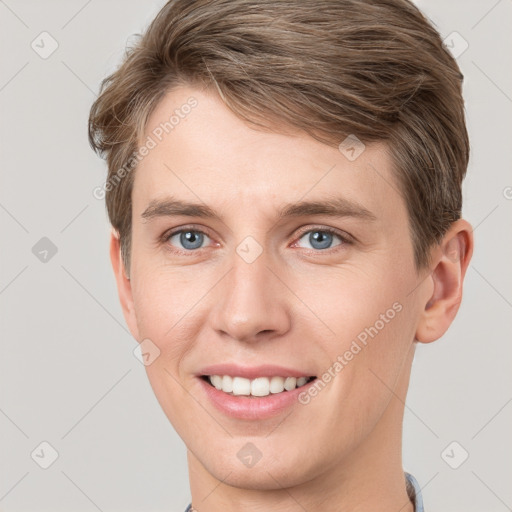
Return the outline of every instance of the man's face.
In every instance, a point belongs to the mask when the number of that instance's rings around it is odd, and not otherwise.
[[[423,307],[416,273],[405,203],[392,176],[390,158],[383,144],[367,145],[361,154],[347,142],[343,152],[302,135],[293,136],[253,130],[228,110],[218,97],[187,87],[168,93],[148,120],[146,135],[159,142],[138,165],[134,181],[130,295],[133,300],[133,314],[127,319],[137,341],[149,339],[161,352],[146,368],[153,389],[162,408],[194,457],[217,479],[248,488],[273,488],[305,482],[351,459],[366,442],[391,429],[398,435],[401,428],[400,403],[393,395],[405,396],[416,328]],[[254,385],[264,395],[272,381],[278,391],[281,380],[270,377],[317,377],[296,391],[286,390],[263,397],[235,396],[216,389],[203,378],[212,365],[229,365],[213,371],[232,377],[268,376]],[[178,109],[179,121],[160,143],[152,132]],[[195,211],[177,213],[170,201],[199,204],[212,210],[215,216],[205,216]],[[304,202],[339,205],[339,214],[318,213],[319,209],[289,208]],[[192,95],[197,101],[196,107],[180,109]],[[237,392],[244,392],[245,380],[237,380]],[[255,368],[273,364],[283,369]]]

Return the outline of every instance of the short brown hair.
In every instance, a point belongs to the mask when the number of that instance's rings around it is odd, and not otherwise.
[[[268,130],[280,125],[304,131],[316,139],[336,148],[348,134],[355,134],[362,142],[386,141],[399,190],[406,203],[417,271],[430,265],[430,250],[461,215],[462,199],[461,188],[470,155],[461,89],[463,77],[455,60],[445,48],[437,31],[415,6],[406,0],[170,0],[161,10],[137,43],[128,49],[120,67],[102,82],[99,96],[92,106],[89,121],[89,139],[93,148],[107,160],[110,185],[106,191],[106,205],[111,223],[120,235],[123,260],[128,274],[130,261],[133,172],[125,172],[137,165],[134,158],[149,115],[167,92],[180,85],[214,88],[232,111],[248,123]],[[120,180],[118,170],[125,169]]]

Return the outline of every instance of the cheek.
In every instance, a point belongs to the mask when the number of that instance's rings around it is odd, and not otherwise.
[[[136,281],[137,285],[133,287],[133,296],[136,319],[141,340],[150,340],[152,346],[156,346],[157,356],[151,364],[146,367],[147,376],[159,401],[164,406],[163,402],[181,396],[179,383],[180,377],[178,370],[181,366],[181,362],[194,347],[194,341],[197,337],[196,328],[202,323],[194,320],[197,313],[193,306],[199,300],[198,293],[193,293],[193,288],[184,286],[175,279],[170,279],[162,275],[157,276],[147,273],[143,276],[139,275]],[[176,409],[168,405],[163,409],[167,412]]]
[[[204,286],[199,286],[201,278],[190,273],[186,274],[177,270],[170,271],[153,264],[149,264],[143,268],[138,267],[134,276],[132,290],[135,310],[141,335],[145,333],[148,337],[150,332],[157,339],[161,340],[173,335],[173,331],[181,322],[185,320],[192,311],[194,306],[204,293]]]
[[[310,279],[296,282],[297,294],[316,317],[320,328],[324,327],[330,334],[324,339],[330,350],[343,348],[355,338],[363,343],[376,338],[386,338],[391,331],[398,332],[403,325],[405,292],[406,284],[398,278],[393,280],[390,272],[377,272],[376,268],[373,273],[364,272],[354,268],[344,268],[336,272],[331,272],[328,277],[316,282]],[[322,286],[318,286],[317,282],[323,282]]]
[[[322,362],[325,366],[324,370],[338,375],[330,382],[333,403],[350,403],[356,417],[371,413],[366,405],[376,404],[388,400],[389,394],[384,383],[393,386],[402,368],[403,362],[414,338],[415,326],[415,314],[411,296],[407,297],[407,286],[402,278],[391,273],[362,274],[354,269],[327,280],[321,293],[306,293],[306,288],[297,293],[322,320],[314,320],[319,327],[316,342],[322,350]]]

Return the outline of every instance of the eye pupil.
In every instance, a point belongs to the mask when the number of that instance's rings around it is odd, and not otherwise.
[[[323,231],[313,231],[310,235],[310,242],[312,246],[316,249],[323,249],[328,248],[332,241],[332,237],[333,235],[327,232]],[[316,246],[313,244],[318,244],[321,246]]]
[[[181,233],[180,239],[180,243],[187,249],[195,249],[201,247],[203,240],[203,235],[200,233],[192,231],[185,231]]]

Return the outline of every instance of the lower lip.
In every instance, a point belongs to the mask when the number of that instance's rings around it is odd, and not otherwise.
[[[260,420],[270,418],[278,415],[293,405],[298,403],[298,398],[299,394],[305,391],[315,381],[312,381],[300,387],[290,391],[285,391],[275,394],[270,394],[264,397],[252,397],[241,395],[231,395],[219,390],[201,378],[198,378],[207,396],[218,410],[228,416],[239,419],[250,420]]]

